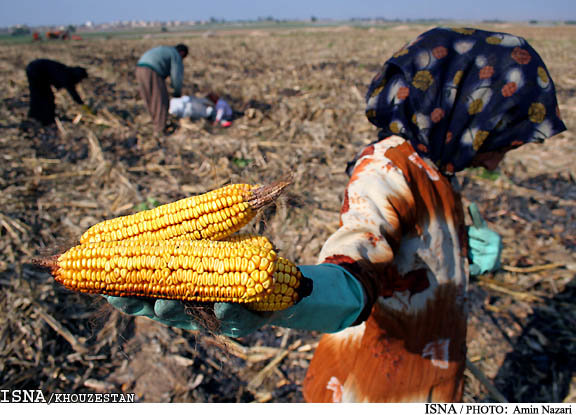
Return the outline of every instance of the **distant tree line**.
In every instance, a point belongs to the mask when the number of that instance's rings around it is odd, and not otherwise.
[[[389,18],[378,16],[374,17],[354,17],[346,20],[353,22],[378,23],[434,23],[440,21],[439,19],[411,19]],[[264,22],[284,23],[290,21],[286,19],[278,19],[271,16],[258,17],[256,20],[250,20],[228,21],[224,18],[210,17],[208,21],[209,24],[224,24],[237,23]],[[10,34],[15,37],[24,36],[29,36],[35,31],[39,29],[32,28],[27,25],[14,25],[16,26],[0,28],[0,33]],[[576,25],[576,20],[552,21],[541,21],[534,19],[528,21],[529,25],[547,24],[556,23],[554,24]],[[61,26],[59,30],[64,30],[70,33],[75,33],[78,28],[74,25],[70,24],[65,27]],[[498,24],[506,22],[500,19],[484,19],[481,23],[490,24]],[[312,15],[307,21],[314,23],[320,22],[325,19]],[[161,29],[163,33],[168,31],[167,24],[163,24]]]

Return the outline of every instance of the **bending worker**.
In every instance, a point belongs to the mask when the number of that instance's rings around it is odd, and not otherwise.
[[[47,59],[38,59],[29,63],[26,68],[26,72],[29,84],[30,96],[30,100],[29,117],[35,119],[44,125],[49,125],[55,123],[55,110],[56,112],[55,97],[51,87],[58,89],[65,88],[76,103],[80,105],[84,105],[83,101],[76,90],[75,86],[89,75],[84,67],[69,67],[59,62]]]
[[[169,76],[171,79],[171,85],[173,89],[173,97],[180,97],[181,93],[183,76],[183,60],[188,54],[188,47],[182,44],[174,46],[159,46],[149,50],[143,54],[137,64],[136,73],[136,78],[139,84],[140,92],[142,98],[145,102],[154,124],[155,133],[164,133],[168,116],[169,104],[170,99],[166,85],[164,80]]]

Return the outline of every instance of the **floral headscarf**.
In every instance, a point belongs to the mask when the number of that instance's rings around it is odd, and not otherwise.
[[[469,166],[476,153],[516,147],[529,142],[539,142],[566,129],[560,117],[553,82],[542,59],[525,39],[513,35],[472,29],[435,28],[423,34],[392,56],[372,82],[368,90],[366,114],[369,120],[380,129],[379,138],[384,139],[393,134],[401,136],[410,141],[419,154],[432,160],[444,173],[449,174],[462,170]]]

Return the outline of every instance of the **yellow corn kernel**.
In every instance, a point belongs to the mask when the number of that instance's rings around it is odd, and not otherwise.
[[[260,295],[258,295],[256,301],[246,304],[246,307],[254,311],[277,311],[285,309],[297,303],[303,297],[309,294],[307,291],[309,287],[303,285],[303,275],[295,265],[290,261],[278,256],[275,262],[277,271],[273,275],[271,292]],[[261,286],[266,289],[268,283],[263,282]],[[284,271],[278,271],[281,267]]]
[[[248,233],[241,233],[235,234],[227,237],[224,240],[232,242],[240,242],[253,245],[259,246],[266,249],[271,250],[273,249],[273,245],[267,237],[261,235],[257,235]]]

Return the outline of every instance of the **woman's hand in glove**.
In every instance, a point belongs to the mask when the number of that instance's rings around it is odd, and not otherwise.
[[[135,316],[144,316],[166,325],[194,331],[199,330],[201,326],[195,321],[191,315],[186,312],[184,303],[178,300],[150,299],[145,299],[137,297],[125,297],[103,296],[110,304],[123,313]]]
[[[490,229],[480,214],[476,204],[472,203],[469,207],[469,211],[473,221],[473,225],[468,228],[470,271],[470,275],[479,275],[488,272],[497,271],[500,267],[500,263],[502,248],[502,240],[499,234]]]
[[[249,310],[239,303],[214,303],[214,314],[220,322],[220,333],[230,337],[242,337],[267,324],[284,327],[325,332],[337,332],[353,324],[365,307],[365,296],[362,286],[355,277],[342,267],[331,263],[299,267],[304,277],[312,279],[312,293],[287,309],[275,312],[256,312]],[[186,312],[183,302],[176,300],[154,300],[129,297],[115,297],[105,296],[109,303],[124,313],[139,316],[145,316],[166,325],[193,331],[201,329],[202,325]]]

